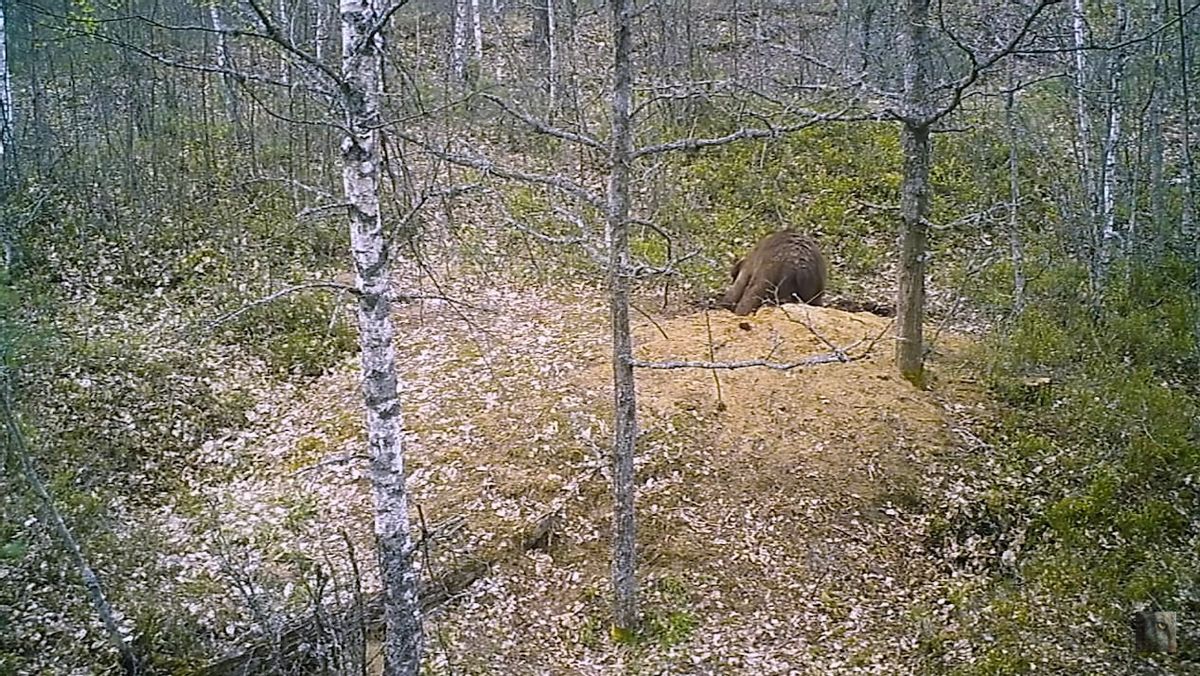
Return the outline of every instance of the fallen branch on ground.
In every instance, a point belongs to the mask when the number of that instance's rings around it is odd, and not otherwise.
[[[443,604],[472,585],[515,548],[520,553],[544,547],[547,538],[559,522],[561,510],[554,510],[540,518],[515,539],[516,547],[506,549],[487,559],[476,559],[434,580],[424,581],[419,592],[420,607],[423,614]],[[199,672],[208,676],[229,676],[262,673],[272,653],[300,657],[304,652],[300,647],[307,643],[311,646],[322,629],[316,621],[315,612],[291,622],[280,632],[277,645],[272,646],[266,641],[258,641],[240,650],[209,663]],[[361,605],[353,604],[331,612],[322,611],[323,616],[338,618],[332,626],[344,627],[363,626],[369,634],[378,634],[383,629],[383,601],[381,592],[374,592]]]

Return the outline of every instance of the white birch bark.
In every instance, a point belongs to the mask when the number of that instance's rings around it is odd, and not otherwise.
[[[1107,284],[1112,262],[1113,246],[1117,237],[1116,226],[1116,212],[1118,172],[1118,157],[1122,136],[1122,108],[1120,91],[1125,57],[1123,49],[1110,56],[1107,92],[1107,131],[1104,146],[1103,179],[1101,187],[1101,210],[1100,229],[1096,236],[1098,250],[1096,265],[1096,292],[1102,297]],[[1119,0],[1117,4],[1116,17],[1117,24],[1113,39],[1118,43],[1123,42],[1127,12],[1124,0]]]
[[[316,11],[314,33],[314,56],[318,62],[324,63],[326,55],[324,50],[329,39],[330,29],[329,23],[330,19],[329,5],[328,0],[315,0],[316,4]]]
[[[1099,260],[1100,240],[1094,234],[1100,210],[1098,190],[1096,183],[1097,172],[1094,163],[1092,145],[1094,137],[1087,100],[1089,81],[1089,69],[1088,54],[1086,50],[1088,29],[1086,19],[1084,0],[1072,0],[1072,45],[1074,49],[1072,78],[1075,90],[1076,118],[1076,152],[1084,203],[1083,211],[1079,216],[1082,232],[1087,232],[1093,251],[1088,265],[1090,293],[1094,302],[1098,302],[1102,291],[1099,273]]]
[[[1196,248],[1197,260],[1200,261],[1200,233],[1195,230],[1195,210],[1194,161],[1191,137],[1192,133],[1189,66],[1190,62],[1188,34],[1184,7],[1181,0],[1176,0],[1177,22],[1177,29],[1179,40],[1179,80],[1181,89],[1182,113],[1181,136],[1181,156],[1180,179],[1183,191],[1181,217],[1183,233],[1192,237]],[[1198,314],[1197,334],[1200,338],[1200,314]]]
[[[1019,220],[1019,207],[1020,195],[1018,141],[1017,135],[1014,68],[1010,67],[1008,71],[1008,91],[1005,104],[1005,112],[1007,131],[1009,138],[1009,161],[1010,197],[1008,226],[1010,247],[1010,257],[1013,270],[1013,306],[1014,314],[1019,315],[1023,312],[1025,299],[1025,279],[1022,241]]]
[[[1196,229],[1195,216],[1194,168],[1191,141],[1191,113],[1189,67],[1190,63],[1189,54],[1188,32],[1185,27],[1184,9],[1181,0],[1176,0],[1175,5],[1178,21],[1177,29],[1179,40],[1179,68],[1182,105],[1182,127],[1181,178],[1183,190],[1181,216],[1181,228],[1184,234],[1192,238],[1194,249],[1194,260],[1197,267],[1196,273],[1200,276],[1200,231]],[[1196,312],[1194,323],[1194,334],[1197,352],[1200,353],[1200,312]],[[1194,286],[1195,304],[1200,307],[1200,283]]]
[[[452,35],[451,65],[453,74],[457,81],[464,81],[466,77],[466,43],[468,0],[454,0]]]
[[[286,0],[278,0],[277,5],[277,15],[275,19],[276,23],[281,34],[285,36],[289,43],[293,43],[292,36],[290,15]],[[285,51],[280,51],[280,77],[283,82],[289,82],[289,62]]]
[[[471,0],[472,34],[473,60],[474,64],[473,71],[478,72],[481,67],[483,58],[483,35],[481,11],[479,0]]]
[[[612,472],[614,507],[614,527],[611,571],[614,591],[614,627],[627,636],[638,624],[636,562],[634,453],[637,434],[636,403],[629,315],[629,276],[628,223],[630,206],[629,183],[633,146],[631,123],[632,89],[632,70],[631,3],[627,0],[610,0],[614,62],[610,151],[611,167],[607,190],[606,232],[609,251],[609,277],[614,379],[614,439],[612,457]]]
[[[0,191],[7,191],[8,184],[14,180],[15,167],[14,100],[12,90],[11,72],[7,56],[7,32],[4,0],[0,0],[0,172],[3,176],[0,186]],[[11,219],[3,218],[0,222],[0,244],[3,248],[3,261],[5,270],[11,270],[16,258],[16,237]]]
[[[903,159],[903,174],[901,190],[901,216],[900,257],[898,270],[897,327],[896,362],[902,376],[917,385],[923,384],[923,361],[924,357],[923,324],[927,251],[926,213],[928,209],[931,144],[928,116],[928,83],[931,49],[929,33],[929,0],[907,0],[904,21],[906,36],[906,59],[904,73],[904,122],[901,132]]]
[[[554,112],[557,108],[558,96],[558,80],[559,66],[557,24],[557,18],[554,4],[554,0],[545,0],[546,4],[548,62],[548,87],[549,109]]]
[[[382,64],[379,34],[371,35],[382,15],[378,0],[341,0],[343,103],[349,133],[342,142],[341,153],[345,201],[349,204],[350,236],[356,274],[363,388],[375,516],[375,528],[384,593],[385,639],[385,675],[417,676],[421,667],[422,631],[417,594],[419,583],[409,525],[402,436],[402,421],[395,362],[394,331],[389,312],[389,253],[381,221],[379,200],[381,143],[379,110],[382,84]]]
[[[240,142],[242,138],[242,125],[239,102],[234,77],[227,72],[233,69],[227,34],[228,29],[218,8],[215,4],[208,7],[212,26],[216,34],[215,60],[219,68],[223,69],[227,73],[222,75],[222,96],[225,107],[228,123],[233,127],[235,139]]]
[[[0,166],[8,167],[13,150],[14,102],[11,73],[7,55],[7,29],[5,19],[5,3],[0,2]]]
[[[1153,266],[1161,260],[1166,232],[1166,189],[1163,169],[1164,155],[1163,126],[1163,110],[1166,82],[1163,61],[1165,54],[1163,37],[1160,33],[1154,37],[1153,60],[1153,89],[1148,108],[1147,119],[1149,187],[1150,227],[1150,249],[1149,260]],[[1161,3],[1156,2],[1151,25],[1158,26],[1163,24],[1165,14]]]

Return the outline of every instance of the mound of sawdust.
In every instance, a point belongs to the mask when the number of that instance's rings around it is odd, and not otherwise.
[[[744,468],[760,474],[802,469],[823,481],[850,485],[858,495],[873,495],[879,487],[877,473],[904,474],[909,467],[909,450],[900,437],[942,443],[945,425],[938,404],[896,374],[890,332],[890,320],[865,313],[849,313],[834,309],[790,305],[779,308],[764,308],[748,318],[725,312],[681,316],[659,324],[639,326],[635,333],[636,357],[644,361],[703,361],[732,362],[760,359],[785,365],[832,353],[834,346],[850,356],[853,361],[826,363],[783,371],[758,367],[735,370],[638,370],[639,407],[648,424],[676,415],[681,408],[693,407],[718,411],[710,437],[713,452],[726,454],[730,462],[750,463]]]

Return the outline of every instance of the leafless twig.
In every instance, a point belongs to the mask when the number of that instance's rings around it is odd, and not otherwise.
[[[325,289],[346,292],[357,296],[361,292],[355,287],[344,283],[329,281],[316,281],[296,285],[279,290],[259,299],[252,301],[229,313],[206,323],[205,328],[209,330],[233,320],[254,309],[263,306],[290,294],[311,289]],[[399,303],[406,303],[418,300],[439,300],[471,307],[470,305],[462,301],[441,295],[417,294],[406,293],[400,294],[388,294],[389,300]]]

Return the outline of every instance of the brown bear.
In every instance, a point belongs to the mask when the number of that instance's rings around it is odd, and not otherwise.
[[[827,273],[827,265],[816,241],[811,237],[789,230],[784,230],[770,235],[759,242],[746,257],[736,263],[732,271],[733,283],[724,295],[721,306],[731,310],[737,315],[753,314],[764,302],[786,303],[799,301],[813,305],[822,305]]]

